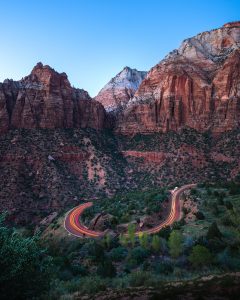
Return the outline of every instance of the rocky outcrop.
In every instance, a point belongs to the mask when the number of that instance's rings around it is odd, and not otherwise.
[[[101,129],[108,126],[107,121],[106,114],[103,106],[96,101],[91,99],[87,92],[83,90],[71,87],[66,74],[57,72],[48,66],[44,66],[39,62],[33,69],[30,75],[19,81],[5,80],[0,86],[0,133],[5,132],[11,128],[24,128],[28,129],[39,128],[84,128],[88,127],[96,129]]]
[[[140,71],[126,67],[124,69],[108,82],[95,98],[99,102],[103,105],[108,112],[117,110],[121,108],[127,104],[129,100],[133,97],[135,93],[142,81],[146,76],[148,72]]]
[[[134,161],[136,159],[140,158],[143,160],[143,164],[152,164],[160,166],[165,163],[169,159],[173,161],[173,162],[177,162],[181,161],[187,163],[190,159],[192,165],[196,168],[205,168],[208,164],[205,153],[194,147],[184,144],[182,144],[174,153],[151,151],[122,151],[123,156]],[[213,154],[212,157],[215,161],[226,162],[233,162],[234,160],[229,157],[228,159],[223,155],[218,154],[220,153],[213,153],[218,156],[215,159]]]
[[[132,134],[139,132],[143,133],[148,132],[166,132],[170,130],[178,130],[184,127],[190,127],[202,132],[209,130],[216,134],[240,127],[240,29],[239,22],[227,23],[221,28],[215,30],[204,32],[184,41],[178,50],[172,52],[156,66],[151,69],[147,76],[142,82],[134,97],[129,102],[122,116],[118,119],[117,126],[117,132]]]
[[[122,153],[125,157],[129,157],[142,158],[147,161],[156,163],[160,163],[164,161],[166,159],[167,155],[166,153],[162,152],[156,152],[144,151],[146,152],[138,151],[122,151]]]

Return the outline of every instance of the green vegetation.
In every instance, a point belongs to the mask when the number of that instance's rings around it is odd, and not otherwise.
[[[82,216],[81,216],[83,220],[87,225],[97,213],[101,213],[108,214],[113,216],[106,225],[106,228],[110,228],[115,229],[118,224],[127,223],[133,221],[139,222],[140,218],[146,215],[158,214],[162,212],[162,207],[163,203],[169,199],[169,193],[167,188],[160,188],[156,189],[153,189],[141,192],[140,190],[124,193],[118,194],[111,198],[105,198],[100,201],[96,201],[93,206],[89,209],[85,210]]]
[[[85,293],[85,280],[96,280],[96,284],[91,285],[86,293],[93,293],[111,288],[124,289],[128,287],[144,286],[154,286],[158,287],[160,283],[191,279],[208,274],[219,274],[223,272],[240,271],[240,194],[232,194],[229,184],[202,184],[190,193],[186,193],[184,200],[193,203],[185,211],[183,219],[170,227],[165,228],[155,235],[140,234],[138,238],[134,236],[135,224],[130,222],[127,230],[128,236],[121,234],[117,237],[108,237],[98,240],[78,240],[78,246],[75,251],[66,252],[67,245],[64,253],[69,257],[68,263],[65,267],[71,275],[69,279],[62,280],[60,284],[66,289],[66,293],[70,292],[66,286],[66,282],[73,282],[76,278],[72,270],[71,261],[77,260],[80,266],[84,266],[84,273],[79,272],[79,283],[73,290]],[[119,201],[122,206],[127,203],[131,207],[132,203],[140,202],[149,197],[148,192],[141,192],[123,195],[104,207],[111,207],[109,213]],[[188,221],[187,217],[193,206],[197,207],[192,214],[193,218]],[[152,197],[156,198],[158,191],[150,192]],[[91,277],[96,270],[98,277]],[[231,183],[232,186],[239,183]],[[59,253],[59,258],[63,254]]]
[[[183,250],[183,237],[181,232],[174,230],[173,230],[170,235],[168,242],[170,255],[174,258],[175,258],[179,257]]]
[[[129,222],[127,229],[128,236],[122,234],[118,236],[109,234],[102,238],[96,239],[79,239],[68,235],[61,226],[63,219],[48,228],[42,235],[41,246],[34,238],[22,239],[36,245],[30,250],[35,254],[29,258],[31,266],[31,257],[36,258],[37,264],[44,268],[46,262],[46,275],[39,284],[43,293],[49,288],[44,279],[51,277],[51,285],[47,295],[47,299],[59,299],[77,292],[81,294],[92,294],[109,289],[120,290],[142,286],[158,288],[163,286],[167,283],[190,281],[197,284],[197,278],[213,274],[231,273],[240,270],[240,194],[235,193],[240,185],[237,181],[232,183],[202,184],[191,192],[187,192],[183,198],[184,211],[182,220],[171,227],[166,227],[157,234],[153,235],[142,234],[136,238],[134,234],[137,222]],[[129,206],[139,200],[139,208],[149,197],[149,203],[151,197],[156,198],[160,194],[158,190],[149,192],[137,193],[132,197],[127,194],[110,204],[109,213],[120,199]],[[29,280],[35,282],[39,275],[34,273],[41,274],[39,268],[34,269]],[[54,267],[54,275],[50,271],[50,257],[52,257],[52,263]],[[8,233],[8,240],[19,235]],[[14,265],[19,265],[17,257],[13,256]],[[25,291],[33,296],[38,286],[35,291]],[[48,247],[47,253],[39,250]],[[6,254],[2,254],[1,260],[4,261]],[[36,256],[36,248],[40,254]]]
[[[213,261],[212,255],[208,249],[204,246],[200,245],[197,245],[192,248],[192,251],[189,257],[189,261],[191,262],[194,267],[199,267],[206,266],[212,263]]]
[[[46,254],[46,251],[41,248],[38,242],[39,238],[37,236],[25,238],[15,231],[3,226],[4,216],[3,214],[0,219],[0,295],[1,299],[30,299],[40,296],[50,288],[50,284],[52,277],[52,258]]]

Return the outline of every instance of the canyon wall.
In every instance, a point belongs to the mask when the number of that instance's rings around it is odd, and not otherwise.
[[[103,106],[98,102],[90,98],[87,92],[81,89],[76,89],[71,86],[65,73],[60,74],[48,66],[44,66],[39,62],[33,69],[30,75],[19,81],[6,80],[0,84],[0,133],[6,132],[8,129],[21,128],[31,129],[36,128],[84,128],[88,127],[96,129],[102,129],[108,127],[107,115]]]
[[[129,134],[152,132],[166,132],[170,130],[179,130],[184,127],[190,127],[202,132],[209,130],[214,133],[217,134],[240,127],[240,22],[229,23],[218,29],[201,33],[194,37],[184,40],[179,49],[173,51],[158,64],[150,70],[148,74],[140,85],[133,98],[128,102],[127,107],[117,121],[117,132]]]

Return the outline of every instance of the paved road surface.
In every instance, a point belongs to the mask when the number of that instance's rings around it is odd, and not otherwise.
[[[99,237],[104,236],[105,232],[94,231],[89,229],[80,223],[80,217],[84,210],[92,206],[93,204],[92,202],[88,202],[78,206],[74,208],[69,212],[67,214],[64,224],[66,230],[70,233],[78,237],[90,237],[95,238]],[[163,222],[156,226],[150,229],[136,232],[136,236],[143,233],[152,234],[159,232],[163,228],[172,224],[180,218],[181,207],[180,206],[180,197],[183,192],[188,189],[192,188],[196,186],[196,184],[189,184],[181,187],[174,191],[172,195],[171,205],[171,209],[169,214],[167,218]]]

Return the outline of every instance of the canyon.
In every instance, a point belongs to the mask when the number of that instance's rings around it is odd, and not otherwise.
[[[240,173],[239,153],[240,149],[240,22],[227,23],[221,28],[201,33],[184,41],[178,50],[174,50],[148,72],[140,71],[126,67],[119,73],[92,99],[86,91],[72,87],[65,73],[59,73],[49,66],[38,63],[29,75],[18,81],[6,80],[0,84],[0,210],[8,210],[10,221],[20,225],[29,224],[36,225],[49,215],[61,213],[85,200],[111,197],[115,194],[138,189],[143,190],[158,186],[182,185],[191,182],[217,181],[233,179]]]

